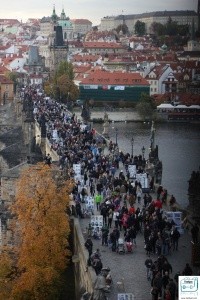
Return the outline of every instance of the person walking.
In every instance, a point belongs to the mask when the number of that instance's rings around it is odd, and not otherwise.
[[[170,233],[173,249],[173,251],[178,250],[178,246],[180,235],[180,234],[176,227],[174,225],[172,228],[171,235]]]
[[[113,212],[112,208],[110,208],[108,212],[108,227],[111,228],[112,228]]]
[[[99,193],[96,194],[94,199],[96,204],[97,210],[99,210],[101,201],[102,201],[102,195]]]

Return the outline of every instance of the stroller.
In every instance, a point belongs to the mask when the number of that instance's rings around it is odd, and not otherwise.
[[[121,254],[125,254],[125,250],[124,239],[123,238],[119,238],[118,241],[117,249],[117,253]]]
[[[126,252],[128,253],[132,253],[133,251],[133,243],[131,242],[126,242]]]

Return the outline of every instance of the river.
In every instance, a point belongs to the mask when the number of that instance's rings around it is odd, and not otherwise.
[[[179,204],[183,207],[187,207],[188,203],[187,188],[188,190],[188,181],[193,170],[198,171],[200,164],[200,124],[172,123],[165,123],[163,124],[155,124],[155,145],[158,145],[159,151],[159,157],[163,164],[162,186],[167,189],[169,193],[175,196]],[[138,155],[142,153],[141,148],[145,146],[145,158],[148,158],[150,144],[151,128],[151,123],[136,123],[132,122],[128,123],[122,122],[116,122],[114,123],[110,123],[109,128],[109,136],[115,143],[116,139],[116,127],[117,129],[117,140],[120,150],[131,153],[132,149],[131,139],[134,138],[133,149],[133,154]],[[101,133],[103,130],[102,124],[95,124],[95,128]]]

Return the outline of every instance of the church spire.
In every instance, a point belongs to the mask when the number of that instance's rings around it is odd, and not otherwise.
[[[55,23],[57,22],[58,18],[58,16],[56,14],[55,7],[55,3],[53,6],[53,11],[51,17],[52,22]]]

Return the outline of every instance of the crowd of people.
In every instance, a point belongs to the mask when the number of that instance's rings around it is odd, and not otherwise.
[[[107,152],[105,150],[106,142],[104,138],[97,133],[95,129],[79,121],[75,115],[70,113],[63,104],[56,102],[33,89],[26,87],[23,91],[24,98],[32,98],[34,118],[46,135],[51,145],[52,150],[56,152],[59,158],[59,169],[67,169],[68,174],[72,177],[75,175],[73,168],[73,164],[80,164],[82,180],[77,180],[72,191],[74,204],[71,208],[71,214],[84,219],[83,207],[84,203],[84,198],[89,195],[93,196],[96,205],[95,209],[103,218],[103,225],[101,231],[101,242],[102,246],[108,246],[114,253],[118,248],[118,241],[121,236],[124,240],[124,243],[130,243],[137,248],[137,235],[140,234],[144,236],[144,251],[146,251],[147,258],[145,264],[147,271],[147,278],[151,283],[152,288],[151,292],[153,300],[156,300],[162,297],[167,300],[175,300],[177,293],[177,279],[172,279],[170,275],[172,271],[172,267],[168,261],[167,256],[178,250],[180,234],[176,227],[174,222],[169,222],[163,215],[162,207],[167,198],[167,191],[161,187],[156,190],[157,194],[156,199],[152,199],[151,193],[143,193],[141,183],[131,178],[128,169],[129,164],[135,164],[138,173],[145,173],[144,164],[141,155],[133,157],[128,153],[125,153],[119,150],[114,143],[110,142]],[[99,275],[103,267],[99,251],[93,252],[93,244],[90,236],[86,241],[85,246],[88,251],[88,265],[93,267],[97,275]],[[154,190],[154,183],[153,178],[148,178],[152,190]],[[48,164],[52,164],[50,155],[47,154],[45,159]],[[120,165],[124,168],[120,171],[119,169]],[[171,202],[175,202],[175,197]],[[156,255],[157,259],[153,260]]]

